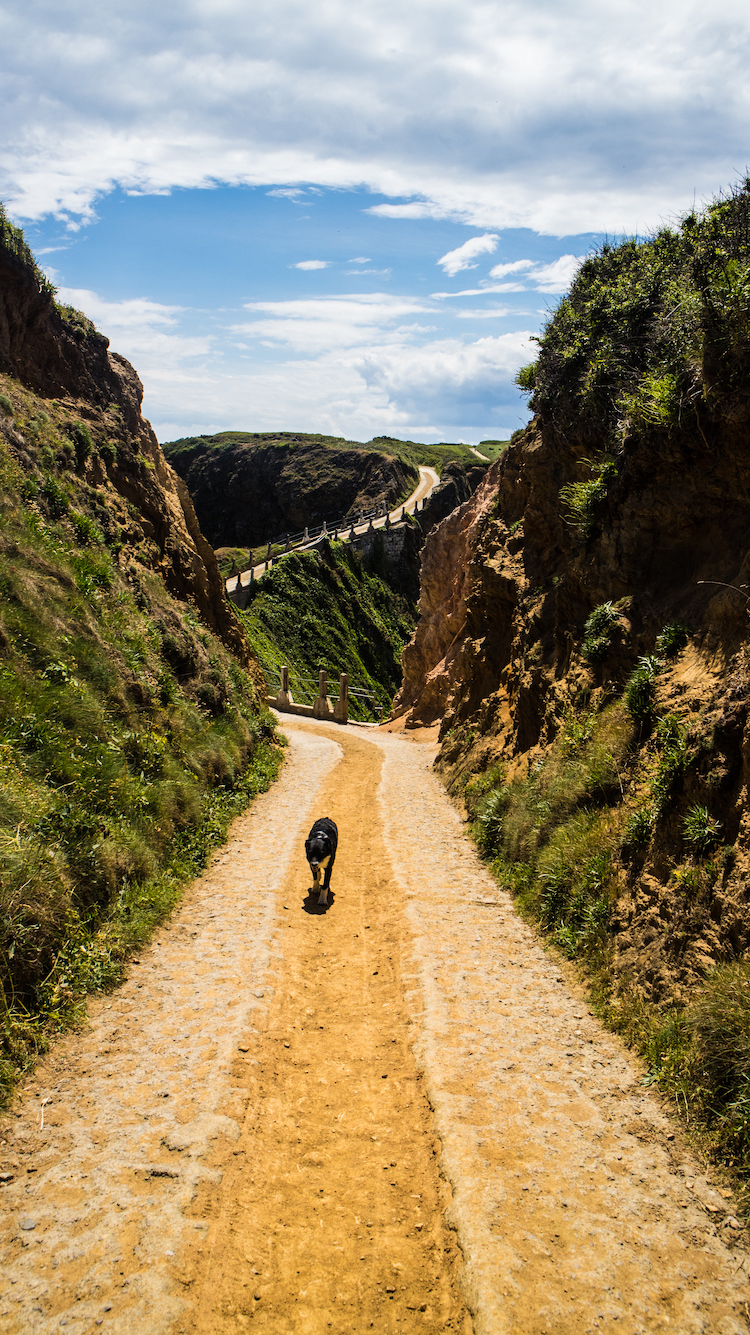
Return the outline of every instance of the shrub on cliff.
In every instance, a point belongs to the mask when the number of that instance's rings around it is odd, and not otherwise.
[[[607,243],[583,262],[569,293],[557,306],[541,338],[538,362],[524,369],[519,384],[532,394],[532,407],[563,429],[574,423],[606,438],[615,449],[627,435],[651,431],[692,430],[700,439],[711,402],[719,395],[731,396],[743,387],[750,362],[750,181],[745,181],[725,197],[719,197],[701,213],[690,212],[676,228],[664,228],[649,239]]]

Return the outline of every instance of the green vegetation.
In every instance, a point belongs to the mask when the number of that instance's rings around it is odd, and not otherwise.
[[[234,814],[271,781],[278,765],[271,715],[260,706],[252,682],[220,642],[202,626],[191,606],[174,601],[139,549],[135,516],[108,483],[103,463],[90,467],[109,440],[106,415],[83,424],[58,403],[43,402],[6,376],[0,382],[26,443],[24,471],[0,436],[0,770],[0,1098],[52,1029],[76,1019],[85,992],[117,981],[127,953],[177,901],[183,883],[201,868]]]
[[[572,525],[578,527],[586,540],[592,539],[600,530],[606,508],[610,484],[619,475],[616,463],[608,457],[598,461],[586,460],[582,461],[590,468],[591,475],[589,479],[568,484],[560,490],[560,500],[565,508],[567,521]]]
[[[690,630],[681,623],[672,623],[664,628],[657,638],[655,648],[657,654],[669,660],[675,658],[687,644],[690,637]]]
[[[632,718],[643,725],[652,722],[656,693],[656,677],[663,668],[663,664],[660,658],[654,655],[639,657],[638,663],[627,683],[625,690],[625,704]]]
[[[252,588],[251,600],[242,617],[248,637],[263,665],[278,680],[278,670],[283,663],[289,666],[292,693],[299,702],[306,699],[302,679],[316,678],[320,668],[328,671],[333,691],[341,672],[349,672],[351,685],[374,692],[375,704],[387,711],[402,679],[400,656],[414,629],[415,613],[414,607],[387,582],[381,542],[376,538],[371,558],[363,560],[349,544],[327,542],[316,550],[290,553],[280,559]]]
[[[320,434],[287,432],[263,433],[229,431],[210,436],[183,438],[162,445],[168,458],[173,461],[183,454],[190,454],[198,444],[209,445],[212,450],[223,451],[239,444],[256,444],[260,446],[283,446],[290,449],[303,445],[317,444],[338,449],[373,451],[396,457],[406,464],[416,467],[420,464],[432,467],[440,474],[448,461],[457,460],[467,468],[474,466],[479,462],[469,446],[459,443],[424,444],[383,436],[374,438],[366,443]],[[489,457],[496,457],[491,448],[496,447],[497,454],[508,442],[482,442],[478,448]],[[489,446],[485,452],[483,445]]]
[[[603,709],[602,713],[569,714],[555,744],[543,760],[536,762],[525,779],[505,784],[488,793],[470,784],[466,792],[467,805],[475,820],[475,834],[481,849],[492,861],[495,875],[517,895],[520,905],[570,957],[601,949],[608,919],[613,858],[622,841],[623,819],[614,802],[621,794],[621,774],[632,740],[632,726],[620,702]]]
[[[7,217],[4,207],[0,202],[0,246],[7,254],[11,256],[22,266],[33,280],[39,292],[54,297],[56,289],[42,272],[25,240],[22,229],[14,226]]]
[[[584,638],[581,648],[581,656],[590,664],[599,663],[607,657],[613,647],[614,633],[620,621],[619,613],[612,602],[608,601],[596,607],[589,616],[584,626]]]
[[[750,231],[750,181],[745,181],[725,197],[719,197],[701,213],[689,212],[676,228],[664,228],[649,239],[607,243],[584,261],[567,296],[562,299],[541,336],[539,360],[519,373],[518,383],[532,395],[531,407],[563,431],[575,421],[577,431],[587,430],[617,451],[626,438],[679,429],[705,446],[704,420],[712,403],[721,396],[725,404],[744,392],[750,361]]]
[[[493,462],[510,446],[510,440],[484,440],[479,442],[477,448],[480,453]]]
[[[501,767],[469,780],[464,793],[475,838],[498,881],[514,895],[519,908],[587,977],[599,1015],[645,1058],[648,1068],[646,1083],[658,1085],[707,1152],[724,1164],[742,1185],[750,1182],[750,964],[744,961],[719,966],[696,987],[688,1005],[663,1007],[650,1003],[613,970],[613,914],[651,846],[663,844],[665,831],[684,802],[681,780],[696,768],[701,746],[690,746],[685,726],[674,713],[656,719],[655,681],[661,662],[652,657],[637,668],[647,685],[648,716],[657,722],[644,742],[640,736],[640,710],[634,712],[626,698],[567,715],[555,740],[524,778],[508,782]],[[722,825],[701,802],[684,806],[678,827],[691,860],[672,867],[671,881],[684,922],[710,920],[715,887],[732,867],[733,849],[718,850]],[[671,626],[660,637],[672,642]],[[750,1188],[742,1187],[750,1209]]]
[[[695,804],[689,808],[683,819],[682,828],[684,840],[700,853],[706,853],[719,841],[721,823],[711,816],[706,806]]]

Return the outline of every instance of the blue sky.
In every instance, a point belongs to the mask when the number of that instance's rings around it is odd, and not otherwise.
[[[321,0],[314,6],[288,0],[163,0],[159,7],[129,0],[109,9],[74,0],[0,1],[0,194],[64,297],[86,310],[142,375],[145,409],[161,439],[234,427],[472,441],[505,436],[528,417],[512,376],[534,353],[528,342],[569,282],[577,260],[606,234],[645,233],[738,178],[747,161],[750,25],[745,5],[727,1],[710,11],[696,3],[566,0],[412,0],[408,7],[389,0]]]

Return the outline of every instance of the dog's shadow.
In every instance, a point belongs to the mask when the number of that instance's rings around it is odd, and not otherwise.
[[[325,906],[318,903],[319,890],[315,887],[311,887],[308,891],[302,906],[304,911],[311,916],[324,916],[332,907],[336,897],[333,892],[329,887],[328,896],[328,902]]]

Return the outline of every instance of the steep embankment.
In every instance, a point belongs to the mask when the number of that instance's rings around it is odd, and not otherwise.
[[[181,881],[201,865],[229,818],[272,773],[271,720],[258,702],[259,669],[233,608],[226,601],[214,554],[200,532],[186,488],[170,469],[140,408],[142,390],[136,374],[80,312],[58,307],[22,238],[0,211],[0,501],[4,518],[0,543],[0,937],[0,1088],[41,1037],[40,1023],[68,1019],[84,991],[117,978],[123,954],[175,900]]]
[[[473,498],[431,532],[423,554],[421,620],[404,658],[405,680],[395,708],[410,724],[441,721],[441,767],[454,792],[463,794],[497,872],[568,955],[584,957],[597,973],[610,1018],[639,1041],[652,1060],[654,1078],[687,1092],[691,1114],[714,1126],[729,1161],[744,1159],[748,1146],[750,988],[744,957],[750,942],[750,852],[747,804],[750,696],[747,581],[750,513],[748,470],[750,327],[750,192],[746,188],[648,242],[609,247],[587,261],[546,329],[538,362],[519,378],[534,395],[535,420],[490,472]]]

